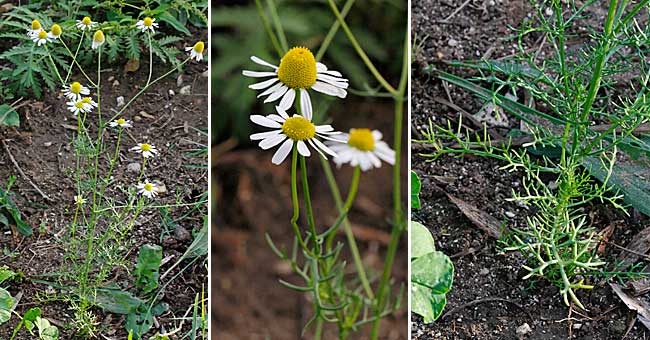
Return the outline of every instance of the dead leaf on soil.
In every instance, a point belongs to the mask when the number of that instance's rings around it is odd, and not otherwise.
[[[604,229],[599,233],[600,235],[600,239],[599,244],[597,248],[597,253],[603,256],[606,250],[607,243],[612,235],[615,228],[615,224],[610,224],[609,226]]]
[[[637,254],[646,254],[650,248],[650,227],[646,227],[646,228],[639,232],[633,239],[625,248],[630,251],[623,251],[618,257],[617,261],[620,265],[619,270],[623,271],[638,260],[641,256]]]
[[[124,73],[132,72],[136,72],[139,69],[140,65],[139,60],[135,59],[129,59],[124,66]]]
[[[501,232],[502,226],[501,222],[486,212],[469,203],[462,200],[452,195],[447,193],[448,198],[463,212],[463,214],[467,217],[480,229],[484,231],[489,235],[497,239],[501,238]]]
[[[650,291],[650,278],[646,278],[648,277],[631,282],[628,287],[634,290],[634,294],[635,296],[639,296],[644,294]]]
[[[629,309],[637,312],[637,316],[638,320],[642,322],[646,328],[650,329],[650,305],[644,301],[637,298],[631,296],[624,292],[621,286],[610,282],[610,286],[617,295],[625,304]]]

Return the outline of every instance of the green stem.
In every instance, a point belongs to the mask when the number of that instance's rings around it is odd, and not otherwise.
[[[63,85],[65,85],[65,83],[62,78],[55,63],[47,46],[47,44],[44,45],[45,48],[50,61],[51,61],[53,67],[57,76]]]
[[[153,55],[152,47],[151,32],[148,31],[147,35],[149,44],[149,73],[147,82],[145,86],[147,86],[149,85],[151,81],[153,64],[152,61],[152,53]]]
[[[82,35],[79,42],[78,46],[74,55],[72,53],[64,42],[62,38],[58,37],[62,44],[73,59],[73,64],[71,64],[68,70],[65,81],[66,85],[69,80],[73,66],[76,64],[83,74],[91,84],[95,85],[85,73],[82,67],[78,64],[77,59],[78,53],[85,36],[85,31],[82,31]]]
[[[294,144],[292,154],[291,177],[291,191],[293,206],[294,213],[291,219],[291,223],[298,241],[300,245],[305,251],[309,251],[301,235],[300,229],[297,223],[299,216],[299,205],[297,189],[297,159],[298,153],[296,145]]]
[[[340,218],[345,218],[349,212],[349,211],[354,200],[358,189],[359,180],[361,171],[359,166],[355,166],[353,176],[345,203],[342,208],[340,214]],[[326,249],[331,249],[335,235],[336,235],[336,231],[333,231],[328,237],[326,244]]]
[[[324,55],[340,27],[340,24],[338,20],[335,20],[323,41],[315,57],[316,61],[320,61]],[[344,20],[345,18],[352,7],[355,1],[356,0],[347,0],[341,12],[341,16]]]
[[[394,260],[401,236],[405,229],[403,218],[401,196],[401,150],[402,126],[404,103],[404,97],[408,80],[409,51],[408,49],[409,33],[407,29],[404,43],[402,72],[397,94],[395,98],[394,133],[394,137],[395,163],[393,167],[393,201],[394,223],[385,259],[382,276],[377,291],[377,300],[375,314],[379,315],[384,306],[386,294],[385,291],[390,279]],[[376,340],[379,335],[379,327],[381,318],[377,318],[372,324],[371,339]]]
[[[260,0],[255,0],[256,6],[260,17],[270,39],[273,46],[278,54],[279,58],[283,57],[284,53],[269,23]]]
[[[322,336],[323,326],[323,319],[319,317],[318,319],[317,317],[316,324],[314,334],[314,340],[320,340]]]
[[[281,21],[277,12],[277,9],[274,0],[266,0],[269,6],[271,18],[274,24],[281,47],[284,52],[288,51],[288,45],[283,27]]]
[[[301,173],[301,180],[302,184],[307,216],[308,216],[308,221],[311,233],[311,237],[314,242],[314,246],[316,250],[315,253],[318,254],[320,253],[320,244],[317,239],[317,235],[313,213],[311,201],[308,181],[306,161],[304,156],[300,155]]]
[[[327,0],[330,6],[332,11],[336,17],[347,36],[353,47],[364,63],[379,83],[389,92],[394,95],[398,95],[398,91],[388,83],[376,68],[359,43],[354,35],[351,31],[338,9],[334,0]]]

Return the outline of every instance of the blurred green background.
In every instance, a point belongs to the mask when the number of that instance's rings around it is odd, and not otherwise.
[[[212,94],[213,106],[212,129],[213,143],[220,143],[232,137],[240,143],[247,143],[252,126],[249,119],[250,113],[267,114],[274,112],[273,103],[263,104],[255,97],[259,93],[246,87],[256,81],[241,74],[243,69],[262,70],[259,66],[250,61],[250,56],[254,55],[278,65],[279,59],[264,28],[254,1],[231,1],[225,0],[212,11]],[[407,0],[360,0],[356,2],[347,16],[346,21],[366,52],[391,84],[397,85],[401,68],[404,33],[407,25]],[[315,54],[336,18],[325,0],[307,1],[303,0],[276,0],[277,10],[290,46],[306,46]],[[355,96],[355,91],[365,91],[377,88],[377,84],[350,44],[342,30],[339,30],[322,60],[330,69],[337,70],[350,80],[351,88],[347,98]],[[320,95],[313,92],[315,116],[322,115],[330,105],[344,105],[344,101],[337,101],[331,97]],[[336,1],[339,11],[346,1]],[[267,1],[261,0],[262,4],[269,15]]]

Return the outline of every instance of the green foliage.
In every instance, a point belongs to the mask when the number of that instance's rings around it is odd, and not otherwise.
[[[413,312],[423,317],[425,323],[429,323],[434,321],[441,315],[446,303],[446,294],[451,288],[453,281],[453,275],[454,269],[453,264],[447,255],[441,252],[435,250],[435,246],[433,238],[429,230],[420,223],[411,221],[411,247],[412,251],[411,264],[411,290],[412,312]]]
[[[146,304],[142,305],[138,308],[127,315],[125,327],[132,335],[133,339],[139,339],[149,331],[154,324],[153,317],[157,316],[167,311],[168,307],[167,304],[159,303],[152,307]]]
[[[411,183],[411,190],[410,188],[411,194],[410,192],[411,208],[414,209],[419,209],[421,208],[421,204],[419,196],[421,189],[421,182],[418,176],[414,171],[410,171]]]
[[[38,330],[39,340],[58,340],[59,336],[59,331],[57,327],[53,325],[46,319],[39,316],[35,319],[34,323]]]
[[[5,190],[0,185],[0,225],[7,227],[10,225],[15,225],[18,231],[21,235],[28,236],[32,235],[33,233],[32,227],[27,223],[22,220],[22,215],[19,209],[11,197],[10,189],[15,180],[15,177],[11,176]]]
[[[592,288],[578,273],[593,272],[605,264],[594,253],[596,233],[588,225],[583,207],[593,201],[608,203],[623,211],[621,191],[626,201],[641,211],[647,213],[648,179],[634,179],[633,173],[647,172],[646,158],[650,153],[648,134],[635,130],[650,121],[650,103],[647,98],[650,67],[648,63],[647,37],[650,33],[650,26],[636,24],[635,17],[649,2],[645,0],[638,3],[610,1],[610,7],[601,32],[589,31],[589,38],[582,48],[566,48],[567,32],[575,32],[576,18],[583,18],[586,8],[600,3],[590,2],[579,5],[574,1],[531,1],[535,15],[523,22],[514,38],[519,50],[517,56],[499,61],[455,62],[454,66],[472,69],[480,75],[471,79],[465,79],[431,67],[426,69],[440,79],[466,90],[477,97],[502,109],[525,123],[525,129],[516,132],[529,140],[520,147],[512,146],[512,139],[493,143],[486,127],[478,133],[470,133],[461,127],[431,125],[425,133],[426,141],[437,149],[431,156],[471,154],[498,159],[503,163],[502,170],[523,172],[522,189],[512,192],[513,201],[533,207],[536,214],[527,218],[527,228],[514,230],[503,242],[508,250],[517,250],[524,254],[529,263],[523,267],[529,273],[523,278],[543,277],[559,287],[564,302],[569,306],[569,299],[583,309],[575,290]],[[535,34],[544,34],[552,51],[546,58],[538,58],[538,52],[524,49],[524,41]],[[523,104],[505,94],[528,93],[536,106]],[[624,93],[618,97],[600,95],[614,90]],[[549,17],[545,11],[550,7],[554,13]],[[547,186],[550,177],[557,186]],[[619,158],[625,160],[624,165],[618,166]],[[454,144],[457,148],[445,147]],[[622,158],[619,151],[626,153]]]
[[[250,56],[257,56],[277,65],[280,59],[259,19],[260,15],[255,5],[251,2],[249,6],[223,6],[212,14],[212,28],[218,30],[219,38],[214,40],[213,47],[218,51],[212,64],[213,95],[220,104],[213,113],[220,119],[213,119],[212,132],[217,141],[233,137],[243,142],[247,140],[252,128],[248,116],[253,112],[259,113],[273,109],[271,105],[260,107],[255,104],[255,91],[243,90],[255,80],[241,75],[242,70],[256,69],[257,65],[250,61]],[[354,7],[365,10],[352,10],[346,17],[346,21],[370,58],[377,62],[390,74],[399,74],[402,60],[390,56],[401,55],[403,35],[395,32],[403,32],[406,25],[406,2],[395,0],[379,2],[368,0],[355,1]],[[287,39],[292,46],[304,45],[316,53],[331,26],[336,20],[328,6],[320,1],[311,3],[297,0],[279,0],[277,4],[277,11]],[[352,87],[361,91],[376,90],[377,85],[343,33],[339,32],[334,38],[332,46],[323,57],[323,61],[331,68],[342,72],[350,81]],[[312,94],[320,105],[314,107],[316,117],[322,116],[325,110],[333,101],[326,96]],[[267,7],[266,16],[270,14]]]
[[[15,300],[7,290],[1,287],[0,288],[0,325],[8,321],[11,317],[11,311],[15,303]],[[16,273],[12,271],[6,266],[2,266],[0,269],[0,285],[5,281],[9,280],[16,276]]]
[[[0,126],[16,126],[16,127],[20,125],[20,121],[18,113],[10,106],[3,103],[0,107]]]
[[[134,273],[136,280],[135,279],[136,286],[144,295],[149,293],[158,287],[159,268],[160,268],[162,257],[162,248],[157,245],[145,245],[140,248],[140,251]]]

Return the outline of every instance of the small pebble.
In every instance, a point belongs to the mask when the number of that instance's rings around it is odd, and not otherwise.
[[[481,269],[479,273],[481,276],[485,276],[489,274],[490,272],[490,270],[486,268],[482,268],[484,269]]]
[[[180,242],[186,241],[191,239],[191,235],[189,231],[182,226],[178,225],[174,230],[174,237]]]
[[[191,93],[191,85],[187,85],[183,87],[179,90],[179,93],[182,95],[190,95]]]
[[[524,337],[526,335],[532,332],[532,330],[528,323],[524,323],[524,324],[520,326],[516,329],[516,333],[517,335],[520,339]]]
[[[122,96],[120,96],[116,98],[118,108],[119,107],[121,107],[125,105],[125,98]]]
[[[127,171],[139,173],[141,170],[141,164],[139,163],[133,162],[135,163],[129,163],[127,166]]]
[[[170,89],[168,92],[169,96],[174,96],[175,94],[175,92],[174,91]]]
[[[455,47],[459,45],[459,42],[456,40],[452,38],[451,37],[448,41],[448,45],[451,47]]]
[[[44,145],[46,147],[48,147],[52,145],[54,143],[50,142],[44,142],[43,146]]]
[[[507,211],[506,210],[505,215],[509,218],[514,218],[516,216],[513,212]]]

